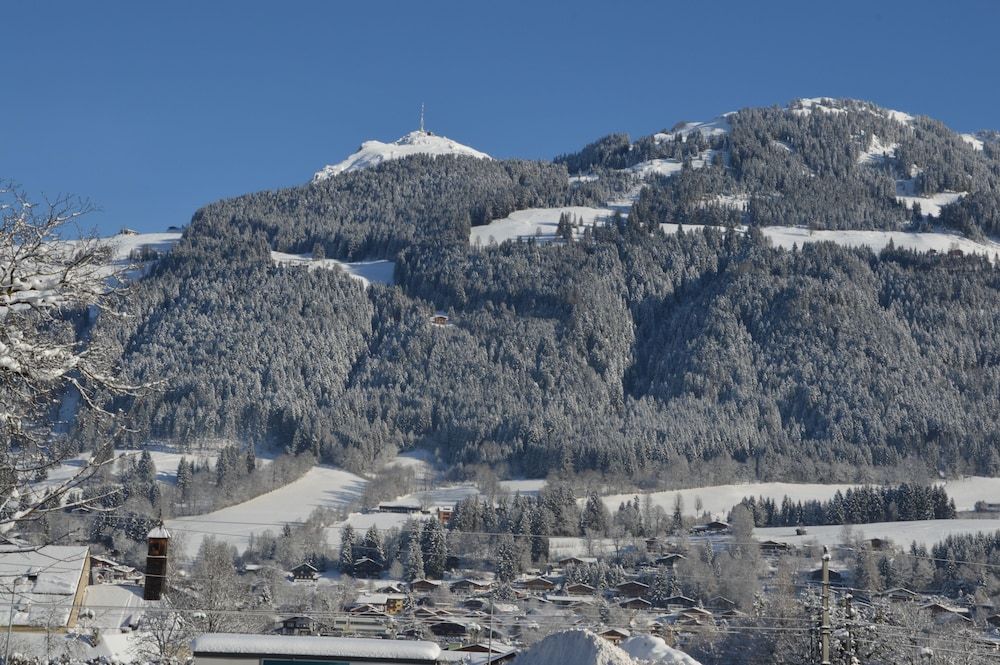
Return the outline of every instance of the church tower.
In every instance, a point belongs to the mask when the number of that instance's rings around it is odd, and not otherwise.
[[[161,521],[158,526],[151,530],[148,535],[148,548],[144,587],[144,600],[160,600],[165,586],[167,571],[167,558],[170,535]]]

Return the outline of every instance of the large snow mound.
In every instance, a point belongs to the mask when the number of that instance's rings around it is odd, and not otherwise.
[[[358,151],[339,163],[326,166],[314,174],[312,182],[319,182],[335,176],[341,173],[359,170],[376,166],[386,161],[405,158],[409,156],[421,154],[436,156],[441,155],[466,155],[481,159],[492,159],[489,155],[442,136],[437,136],[432,133],[418,130],[410,133],[391,143],[385,143],[375,140],[367,141],[361,145]]]
[[[570,630],[552,634],[528,649],[513,661],[514,665],[637,665],[637,661],[633,660],[627,653],[589,630]]]
[[[669,647],[662,638],[650,635],[635,635],[621,642],[621,649],[640,662],[649,665],[700,665],[700,663],[682,651]]]

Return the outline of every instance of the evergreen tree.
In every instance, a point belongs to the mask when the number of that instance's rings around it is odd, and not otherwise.
[[[341,529],[339,560],[339,569],[342,574],[353,574],[354,564],[355,533],[353,528],[349,523]]]

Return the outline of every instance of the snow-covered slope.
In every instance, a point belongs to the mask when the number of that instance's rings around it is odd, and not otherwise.
[[[294,254],[272,251],[270,256],[276,265],[295,266],[307,266],[310,270],[315,268],[334,269],[344,270],[350,277],[359,281],[366,287],[373,282],[385,284],[394,284],[394,274],[395,262],[388,260],[373,260],[353,262],[346,262],[333,259],[318,259],[306,254]]]
[[[410,133],[391,143],[384,143],[376,140],[368,141],[362,144],[358,151],[339,163],[326,166],[314,174],[313,182],[322,181],[342,173],[376,166],[386,161],[399,159],[418,154],[433,155],[464,155],[482,159],[492,159],[489,155],[442,136],[438,136],[428,132],[418,130]]]

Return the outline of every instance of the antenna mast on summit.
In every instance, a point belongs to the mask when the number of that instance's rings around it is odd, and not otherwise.
[[[422,102],[421,106],[420,119],[420,128],[419,128],[421,133],[425,133],[424,124],[424,105]]]

